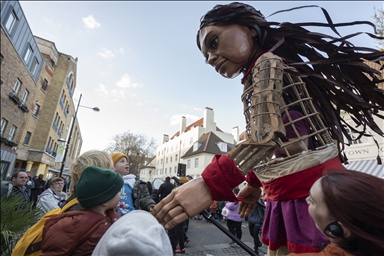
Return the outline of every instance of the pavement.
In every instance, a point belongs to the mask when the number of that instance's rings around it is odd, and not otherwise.
[[[208,222],[205,220],[200,220],[190,219],[189,224],[189,228],[186,234],[190,241],[185,248],[187,253],[178,253],[175,255],[202,256],[218,256],[222,255],[229,256],[234,256],[251,255],[238,245],[229,245],[231,239],[217,227],[212,223]],[[242,227],[242,237],[241,241],[253,250],[254,246],[253,239],[250,235],[247,222],[243,220]],[[259,247],[259,255],[264,256],[267,251],[267,246],[263,245],[262,247]],[[220,223],[227,229],[226,221]]]

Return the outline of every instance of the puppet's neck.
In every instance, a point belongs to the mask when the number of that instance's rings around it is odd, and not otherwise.
[[[258,58],[265,53],[269,51],[267,50],[265,50],[261,52],[255,56],[248,66],[246,70],[242,79],[241,78],[241,83],[244,84],[244,82],[248,76],[251,72]]]

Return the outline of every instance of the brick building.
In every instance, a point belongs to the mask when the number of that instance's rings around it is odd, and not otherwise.
[[[72,97],[76,87],[77,59],[58,51],[54,43],[33,35],[24,14],[18,1],[1,1],[1,134],[1,159],[0,170],[2,179],[8,178],[16,171],[31,171],[31,175],[43,174],[48,178],[60,171],[61,162],[54,162],[59,146],[58,139],[63,137],[66,141],[72,123],[75,111]],[[64,174],[69,174],[69,166],[78,155],[82,144],[82,139],[79,126],[76,119],[72,135],[71,144],[69,145]]]
[[[11,172],[17,157],[17,151],[27,149],[22,142],[30,140],[30,135],[25,133],[26,124],[31,117],[33,110],[38,78],[43,64],[42,56],[39,50],[20,6],[18,2],[10,1],[1,1],[1,168],[0,166],[2,178]]]

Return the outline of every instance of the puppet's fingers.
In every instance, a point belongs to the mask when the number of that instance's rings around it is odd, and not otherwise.
[[[169,221],[165,223],[164,227],[168,230],[172,228],[178,224],[188,219],[189,218],[186,212],[183,212],[177,215],[173,218],[169,220]]]

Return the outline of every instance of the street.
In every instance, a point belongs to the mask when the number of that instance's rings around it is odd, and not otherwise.
[[[183,255],[196,256],[207,256],[212,255],[216,256],[221,255],[250,255],[243,249],[239,245],[231,246],[228,243],[232,240],[212,223],[207,222],[204,220],[200,220],[190,219],[189,224],[189,228],[187,232],[187,235],[190,241],[185,248],[187,252]],[[253,239],[249,233],[247,221],[243,221],[242,228],[243,233],[241,240],[253,250]],[[259,255],[261,256],[266,253],[267,248],[264,244],[263,247],[259,247]],[[222,225],[227,228],[225,220],[224,222],[221,222]],[[180,252],[178,255],[182,255]]]

